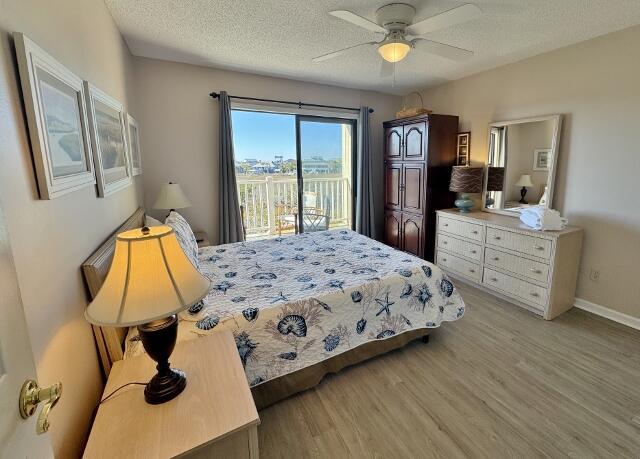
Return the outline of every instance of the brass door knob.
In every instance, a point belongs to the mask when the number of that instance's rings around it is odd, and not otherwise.
[[[34,414],[39,403],[44,401],[44,405],[37,419],[36,426],[36,433],[40,435],[48,431],[49,427],[48,417],[51,410],[57,403],[61,396],[62,390],[62,383],[59,382],[45,388],[40,388],[37,381],[29,379],[23,384],[20,395],[19,404],[19,408],[20,414],[23,419],[27,419]]]

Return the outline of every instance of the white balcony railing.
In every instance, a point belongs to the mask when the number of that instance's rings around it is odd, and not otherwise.
[[[266,237],[278,234],[278,227],[276,219],[276,205],[284,203],[284,208],[295,208],[297,204],[297,181],[295,177],[283,175],[265,176],[237,175],[237,185],[240,204],[244,209],[244,221],[248,238]],[[327,201],[330,205],[330,227],[348,226],[351,213],[351,196],[350,179],[341,176],[331,177],[323,176],[309,176],[304,178],[304,191],[316,193],[316,207],[324,209]]]

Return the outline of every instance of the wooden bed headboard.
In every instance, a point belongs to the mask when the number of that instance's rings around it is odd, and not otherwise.
[[[143,208],[138,208],[123,224],[114,231],[108,239],[99,246],[96,250],[82,265],[82,269],[92,301],[97,294],[105,279],[110,267],[114,253],[117,234],[132,229],[143,227],[145,214]],[[117,328],[92,325],[94,334],[102,366],[105,376],[109,375],[112,363],[123,358],[124,350],[124,341],[129,328]]]

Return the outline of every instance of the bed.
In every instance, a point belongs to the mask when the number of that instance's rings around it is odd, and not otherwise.
[[[178,340],[193,339],[225,329],[233,331],[241,361],[258,407],[264,407],[290,395],[318,384],[325,374],[399,347],[414,339],[424,336],[443,322],[459,319],[464,313],[464,303],[448,277],[434,265],[348,230],[325,231],[202,248],[199,253],[200,271],[211,280],[211,290],[202,302],[181,313]],[[144,352],[133,327],[125,338],[122,331],[95,329],[99,349],[104,349],[109,362]],[[99,266],[104,266],[109,249],[100,248]],[[85,274],[97,265],[93,255],[85,264]],[[93,282],[94,286],[102,282],[94,277]],[[102,279],[108,269],[101,268]]]

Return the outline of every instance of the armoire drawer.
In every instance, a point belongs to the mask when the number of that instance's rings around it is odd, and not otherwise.
[[[459,239],[453,237],[443,233],[439,233],[437,236],[437,243],[439,248],[444,249],[467,258],[479,261],[481,260],[482,250],[481,245]]]
[[[482,240],[482,225],[467,222],[453,219],[440,217],[438,227],[439,225],[438,232],[442,231],[474,240],[481,242]]]
[[[549,259],[551,255],[552,243],[550,240],[499,229],[491,227],[487,227],[486,232],[486,243],[492,245],[517,251],[545,259]]]
[[[487,247],[485,250],[484,261],[485,265],[489,265],[524,276],[536,281],[547,283],[548,277],[549,265],[547,264],[531,260]]]
[[[481,269],[479,264],[476,264],[469,261],[445,252],[438,250],[437,255],[436,264],[454,272],[476,281],[480,283],[481,277]]]
[[[483,283],[493,288],[496,288],[504,292],[523,300],[537,305],[544,309],[547,299],[547,289],[499,272],[493,270],[489,268],[485,267],[483,277]]]

